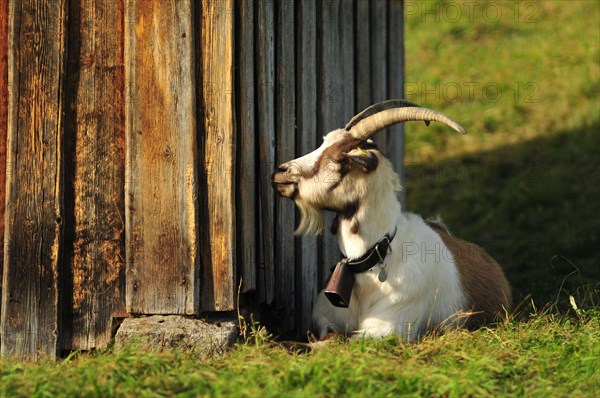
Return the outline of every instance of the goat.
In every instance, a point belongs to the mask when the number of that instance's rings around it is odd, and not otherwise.
[[[375,133],[392,124],[410,121],[441,122],[466,135],[464,127],[448,116],[405,100],[390,100],[370,106],[350,120],[345,127],[328,133],[320,147],[311,153],[278,166],[272,177],[272,184],[279,194],[294,201],[301,213],[301,220],[295,234],[321,234],[323,227],[323,210],[337,213],[331,230],[337,234],[339,247],[345,259],[337,265],[347,265],[354,274],[355,281],[347,308],[339,308],[330,303],[323,290],[318,296],[313,309],[313,326],[320,339],[331,332],[378,338],[395,334],[411,341],[428,330],[445,326],[475,328],[493,320],[511,305],[510,287],[501,268],[480,246],[453,237],[441,222],[427,221],[415,214],[403,212],[396,194],[401,188],[399,176],[395,173],[390,162],[370,139]]]

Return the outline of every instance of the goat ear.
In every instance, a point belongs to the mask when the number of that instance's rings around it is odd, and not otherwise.
[[[377,168],[378,164],[378,157],[371,151],[366,151],[359,148],[353,150],[346,154],[346,157],[350,160],[351,164],[358,166],[362,171],[367,173],[371,172]]]

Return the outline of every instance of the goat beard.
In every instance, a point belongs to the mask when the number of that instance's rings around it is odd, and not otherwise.
[[[295,232],[296,235],[318,235],[322,232],[324,223],[323,215],[321,210],[307,203],[301,199],[296,199],[295,202],[299,209],[301,214],[301,220],[299,225]]]

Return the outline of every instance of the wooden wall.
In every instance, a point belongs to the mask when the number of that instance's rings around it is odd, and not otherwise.
[[[2,354],[37,359],[76,349],[86,350],[106,346],[120,318],[133,315],[170,314],[197,315],[236,310],[238,287],[249,309],[259,311],[270,328],[283,335],[302,335],[309,325],[312,304],[340,253],[328,229],[321,238],[293,236],[299,217],[291,201],[276,197],[269,179],[276,165],[315,149],[326,132],[344,125],[351,116],[376,100],[403,97],[402,1],[398,0],[318,0],[314,1],[202,0],[16,0],[0,3],[0,165],[0,204],[0,218],[6,214],[3,265],[0,341]],[[377,139],[399,170],[402,166],[403,136],[401,127],[394,127]]]
[[[6,189],[6,174],[12,172],[6,163],[6,146],[8,119],[8,22],[8,2],[2,2],[0,5],[0,37],[3,37],[0,41],[0,304],[1,302],[3,282],[4,246],[4,232]],[[0,305],[0,318],[2,311],[2,306]]]

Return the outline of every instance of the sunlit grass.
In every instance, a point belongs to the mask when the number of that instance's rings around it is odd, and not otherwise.
[[[417,162],[493,149],[559,133],[594,126],[600,119],[599,91],[600,87],[600,4],[592,1],[488,2],[468,2],[443,1],[439,2],[408,2],[411,6],[406,15],[406,94],[408,99],[446,112],[464,124],[470,134],[465,137],[456,137],[443,126],[412,124],[407,126],[407,162]],[[428,12],[437,9],[437,16]]]
[[[7,361],[0,363],[1,393],[5,397],[22,396],[194,396],[426,396],[591,396],[599,389],[600,339],[600,315],[597,310],[587,309],[576,315],[558,317],[550,312],[533,314],[526,320],[510,320],[494,327],[472,332],[461,330],[452,331],[440,336],[428,336],[415,344],[407,344],[394,337],[376,341],[366,340],[349,342],[340,340],[310,352],[295,351],[283,344],[273,342],[263,330],[256,332],[223,357],[205,360],[194,355],[170,351],[163,353],[140,352],[131,347],[116,353],[110,351],[76,356],[58,363],[25,364]]]
[[[472,3],[470,23],[467,3],[444,1],[440,2],[414,2],[406,17],[406,74],[408,98],[443,111],[460,121],[470,131],[467,136],[457,135],[442,125],[407,124],[406,185],[408,209],[427,216],[441,215],[455,235],[482,244],[505,269],[518,299],[531,294],[539,304],[555,300],[557,295],[564,307],[568,296],[583,285],[592,286],[596,292],[600,291],[600,260],[596,247],[600,246],[600,68],[600,3],[588,1],[492,2]],[[460,19],[451,13],[457,6],[462,13]],[[427,10],[438,10],[438,16],[427,14]]]

